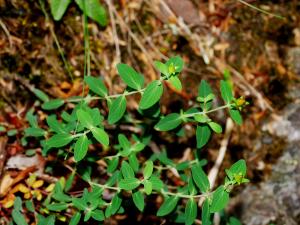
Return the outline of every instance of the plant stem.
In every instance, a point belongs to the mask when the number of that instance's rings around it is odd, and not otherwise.
[[[79,102],[83,100],[81,99],[85,99],[89,101],[96,100],[106,99],[110,99],[117,98],[121,96],[126,96],[133,95],[138,93],[142,93],[146,90],[145,89],[144,87],[143,89],[135,91],[129,92],[125,92],[121,94],[109,95],[108,95],[104,97],[100,97],[96,96],[90,97],[88,96],[84,98],[76,99],[67,99],[66,102]]]
[[[247,2],[243,0],[236,0],[243,4],[253,9],[265,14],[281,19],[284,19],[284,17],[282,17],[282,16],[271,13],[263,9],[257,7],[251,4],[250,4]]]
[[[45,8],[44,2],[43,0],[39,0],[39,3],[41,7],[42,11],[45,16],[46,20],[46,22],[50,24],[49,29],[50,27],[50,31],[55,43],[61,57],[64,64],[66,70],[68,74],[72,81],[73,81],[73,76],[71,71],[70,66],[64,55],[63,51],[60,45],[57,37],[55,33],[54,29],[52,25],[49,21],[50,21],[49,16]]]
[[[228,108],[232,107],[231,106],[231,104],[227,104],[210,110],[208,111],[199,112],[187,114],[183,114],[183,117],[187,118],[192,117],[194,117],[196,115],[204,115],[220,110]]]

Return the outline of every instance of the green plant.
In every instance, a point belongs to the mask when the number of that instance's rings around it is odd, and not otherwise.
[[[70,221],[71,225],[77,224],[82,220],[86,222],[91,219],[101,221],[125,210],[122,206],[124,192],[131,193],[133,203],[140,211],[144,210],[146,203],[145,197],[152,195],[162,195],[164,199],[156,215],[162,217],[176,211],[176,221],[191,224],[201,215],[202,224],[211,224],[211,215],[223,209],[229,201],[229,194],[234,186],[247,182],[246,175],[246,164],[244,160],[240,160],[227,169],[224,183],[213,191],[203,167],[206,163],[205,159],[200,159],[195,152],[195,160],[177,163],[170,159],[164,150],[159,153],[154,153],[146,160],[140,157],[151,140],[153,128],[161,132],[174,130],[179,134],[184,132],[183,125],[187,123],[195,125],[196,131],[197,148],[201,149],[207,144],[213,132],[222,133],[222,126],[211,119],[210,114],[217,111],[227,109],[232,119],[238,124],[242,123],[240,112],[246,103],[243,98],[234,98],[230,82],[221,80],[220,91],[225,104],[214,108],[212,102],[216,98],[209,84],[204,80],[200,83],[196,107],[162,116],[159,103],[164,91],[164,83],[167,82],[175,88],[181,91],[182,87],[179,75],[183,68],[183,60],[178,56],[170,58],[166,63],[155,62],[155,66],[160,73],[160,78],[151,82],[145,86],[144,77],[127,64],[118,64],[117,69],[121,79],[127,86],[123,93],[110,95],[108,90],[100,77],[85,76],[84,81],[89,88],[89,92],[85,97],[79,96],[68,99],[58,99],[50,100],[46,94],[38,89],[33,90],[37,96],[43,103],[40,108],[47,111],[57,110],[57,113],[47,116],[46,124],[39,125],[37,117],[32,111],[28,111],[27,118],[30,125],[25,131],[25,138],[36,137],[40,142],[43,155],[55,154],[58,158],[68,160],[73,158],[74,166],[69,168],[73,171],[68,179],[61,178],[56,184],[51,194],[47,196],[43,201],[36,218],[41,225],[45,219],[50,224],[54,224],[55,219],[71,213],[72,217]],[[106,172],[107,178],[105,182],[99,182],[92,174],[92,168],[101,157],[105,152]],[[118,132],[118,125],[123,123],[132,124],[141,130],[140,136],[120,132],[116,138],[108,132],[107,127],[113,127]],[[167,181],[162,179],[162,174],[169,170],[176,170],[185,185],[172,187],[166,185]],[[136,95],[140,95],[139,107],[137,111],[141,119],[136,119],[131,113],[127,112],[127,98]],[[84,188],[80,195],[73,195],[69,192],[75,177],[82,179],[90,188]],[[92,145],[96,148],[91,155],[88,147]],[[19,203],[15,214],[21,213],[22,209]],[[102,108],[90,107],[96,103]],[[14,219],[17,224],[25,224],[23,220],[18,222]],[[107,190],[111,197],[107,199]],[[50,215],[46,218],[40,214]]]
[[[106,12],[104,8],[99,2],[99,0],[74,0],[75,2],[82,12],[102,26],[105,26],[107,23],[107,17]],[[50,5],[51,13],[54,19],[54,20],[58,21],[61,20],[72,0],[50,0]]]

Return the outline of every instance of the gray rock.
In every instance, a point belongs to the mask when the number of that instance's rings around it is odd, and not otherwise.
[[[250,185],[240,194],[237,205],[239,205],[241,214],[241,219],[245,225],[267,225],[271,223],[279,224],[294,225],[300,224],[300,142],[296,142],[289,145],[286,151],[283,155],[273,167],[273,173],[271,179],[266,182],[261,183],[258,187]]]
[[[291,103],[282,111],[282,115],[272,120],[267,122],[263,129],[278,138],[284,138],[287,142],[287,146],[282,156],[278,159],[277,163],[273,165],[271,178],[266,181],[261,183],[257,186],[251,184],[247,186],[243,192],[235,198],[233,208],[238,209],[243,224],[252,225],[268,225],[271,223],[289,225],[295,225],[300,224],[300,105],[295,103]],[[264,137],[259,141],[269,143],[272,139]]]

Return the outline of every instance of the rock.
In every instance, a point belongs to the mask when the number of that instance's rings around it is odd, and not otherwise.
[[[271,178],[257,185],[249,184],[234,200],[233,206],[231,206],[236,214],[238,214],[244,224],[251,225],[268,225],[272,223],[276,224],[295,225],[300,224],[300,105],[295,103],[290,103],[282,112],[280,117],[278,117],[272,121],[267,122],[263,129],[271,134],[284,139],[287,141],[287,146],[283,152],[283,154],[273,166]],[[264,139],[260,142],[270,142],[269,139]]]
[[[266,182],[261,183],[258,187],[250,185],[237,197],[238,199],[235,203],[240,213],[243,224],[252,225],[268,225],[271,223],[280,224],[295,225],[300,224],[300,142],[289,145],[289,146],[283,155],[273,167],[273,173],[271,179]]]

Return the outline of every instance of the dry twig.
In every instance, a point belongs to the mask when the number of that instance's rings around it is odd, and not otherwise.
[[[230,118],[228,118],[226,122],[226,128],[223,140],[221,142],[221,146],[219,150],[218,156],[215,163],[213,167],[210,171],[208,175],[208,177],[210,184],[211,188],[213,188],[215,184],[216,179],[221,165],[224,159],[227,149],[228,144],[232,131],[234,125],[232,119]]]

